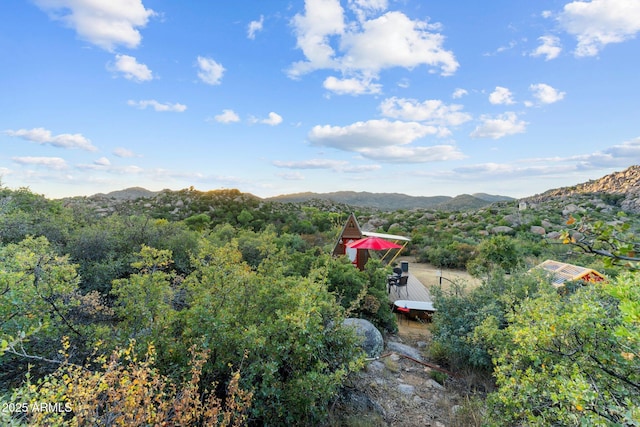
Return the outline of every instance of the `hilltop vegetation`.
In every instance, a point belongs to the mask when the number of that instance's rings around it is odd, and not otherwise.
[[[469,404],[491,425],[573,424],[586,419],[590,425],[629,425],[640,422],[639,396],[640,380],[640,298],[636,265],[638,218],[632,213],[638,180],[623,194],[602,184],[619,182],[606,176],[599,186],[584,187],[597,192],[557,191],[522,201],[497,201],[475,209],[375,209],[319,199],[282,203],[231,190],[202,192],[191,189],[150,193],[143,189],[63,200],[49,200],[26,189],[0,189],[0,402],[56,401],[70,412],[3,412],[0,417],[2,424],[64,425],[71,417],[84,424],[119,422],[137,426],[165,422],[182,425],[223,424],[322,425],[329,419],[327,409],[337,398],[345,381],[363,366],[363,355],[351,330],[340,327],[345,317],[365,317],[388,335],[398,328],[387,302],[385,268],[375,259],[361,273],[343,258],[334,259],[329,255],[347,215],[354,211],[362,228],[412,237],[406,253],[440,267],[466,269],[483,282],[479,288],[467,292],[459,282],[452,293],[435,293],[437,309],[428,357],[456,372],[475,372],[485,378],[494,375],[495,381],[486,386],[469,381]],[[573,284],[560,294],[547,278],[527,271],[548,257],[603,271],[612,281],[604,286]]]

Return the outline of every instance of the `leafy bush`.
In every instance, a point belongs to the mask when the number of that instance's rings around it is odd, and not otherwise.
[[[25,384],[0,400],[3,405],[17,402],[21,403],[20,411],[12,413],[5,411],[0,412],[0,420],[3,425],[15,425],[19,424],[56,426],[79,425],[104,426],[111,425],[144,426],[153,425],[206,426],[245,426],[247,421],[252,395],[239,387],[240,373],[236,370],[227,386],[227,397],[223,401],[210,391],[215,389],[217,384],[206,384],[207,388],[202,391],[200,382],[203,365],[208,357],[209,351],[197,352],[191,349],[190,370],[188,378],[176,386],[170,379],[158,372],[155,361],[156,351],[151,345],[143,358],[138,358],[132,346],[114,351],[110,358],[98,356],[92,365],[81,366],[70,363],[67,352],[70,346],[65,338],[61,353],[66,357],[55,372],[35,382],[28,376]],[[53,409],[42,409],[42,403],[56,405]]]
[[[523,301],[518,310],[508,313],[507,319],[509,326],[493,338],[496,348],[493,352],[498,390],[490,396],[490,425],[638,425],[640,420],[640,292],[638,275],[623,275],[614,283],[588,285],[566,297],[550,292],[533,299]]]
[[[506,277],[502,271],[496,271],[478,287],[466,293],[460,286],[454,286],[453,291],[447,294],[435,287],[432,290],[435,305],[438,310],[433,318],[433,338],[439,359],[446,359],[451,366],[460,368],[466,366],[489,371],[493,367],[489,351],[492,345],[484,335],[477,333],[487,321],[498,330],[507,326],[507,315],[516,309],[519,303],[551,287],[547,280],[523,272]]]
[[[328,402],[333,398],[348,372],[358,367],[359,354],[352,331],[341,328],[342,311],[323,283],[321,271],[312,271],[309,277],[285,276],[281,266],[287,256],[284,251],[272,252],[255,271],[242,263],[239,250],[232,243],[222,247],[204,244],[194,262],[196,269],[185,280],[183,284],[188,296],[188,308],[179,314],[177,326],[182,330],[180,342],[164,340],[165,354],[181,354],[180,348],[189,342],[214,350],[204,372],[216,379],[229,376],[228,363],[238,364],[244,359],[241,385],[254,393],[254,401],[251,411],[252,418],[268,424],[314,424],[325,416]]]
[[[72,337],[72,341],[81,352],[101,335],[99,325],[93,323],[95,319],[109,319],[111,312],[97,293],[79,294],[79,279],[76,265],[70,263],[68,257],[57,255],[45,237],[29,237],[19,243],[0,247],[0,320],[0,383],[4,388],[22,376],[28,367],[27,362],[45,362],[56,359],[56,345],[64,334]],[[50,371],[50,365],[38,363],[36,366],[46,372]],[[39,373],[38,369],[34,367],[34,372]]]
[[[361,271],[354,267],[347,257],[340,257],[328,261],[329,265],[327,280],[328,290],[334,293],[342,306],[349,311],[351,317],[360,317],[368,320],[381,330],[391,332],[398,331],[395,317],[390,310],[386,285],[386,271],[382,266],[379,260],[370,259],[365,267],[365,272]]]
[[[470,274],[479,277],[489,274],[493,271],[498,270],[509,273],[515,270],[521,262],[521,253],[515,239],[508,236],[498,235],[482,241],[477,248],[477,256],[467,263],[467,268]]]
[[[441,246],[432,247],[428,248],[419,258],[424,260],[439,268],[443,268],[462,269],[466,266],[467,262],[475,256],[476,252],[476,247],[470,244],[454,241],[443,247]]]

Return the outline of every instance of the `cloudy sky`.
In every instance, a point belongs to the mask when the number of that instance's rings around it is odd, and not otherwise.
[[[541,1],[299,0],[183,1],[163,0],[5,0],[0,3],[0,180],[8,188],[26,187],[52,198],[91,194],[138,186],[154,190],[194,187],[201,191],[232,187],[264,197],[303,191],[326,192],[344,190],[403,193],[430,196],[481,192],[521,197],[594,179],[640,162],[640,0]]]

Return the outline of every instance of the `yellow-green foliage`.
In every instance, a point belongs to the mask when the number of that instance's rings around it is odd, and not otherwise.
[[[244,426],[247,421],[247,412],[251,404],[252,394],[239,387],[240,371],[234,372],[226,389],[226,397],[223,401],[213,393],[217,384],[209,384],[205,390],[200,389],[202,367],[208,357],[208,351],[197,352],[192,349],[190,363],[190,378],[177,385],[158,372],[155,359],[156,351],[151,345],[142,359],[137,356],[133,343],[126,348],[117,350],[107,359],[103,356],[95,358],[94,366],[81,366],[70,364],[65,352],[69,350],[69,340],[63,340],[63,348],[61,352],[65,357],[60,367],[53,373],[37,381],[31,381],[28,377],[25,386],[15,390],[10,397],[10,402],[21,402],[20,411],[0,415],[3,424],[26,424],[44,426],[198,426]]]
[[[599,426],[640,424],[640,303],[640,276],[627,274],[618,278],[615,283],[589,285],[568,296],[551,293],[526,301],[515,311],[508,316],[509,326],[495,340],[497,347],[493,354],[495,367],[494,373],[499,389],[490,396],[491,419],[497,425],[582,425]]]

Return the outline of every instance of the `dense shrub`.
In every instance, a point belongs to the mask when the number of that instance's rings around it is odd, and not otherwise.
[[[437,246],[428,248],[421,253],[418,258],[427,262],[439,268],[464,269],[468,261],[474,257],[476,253],[476,247],[472,244],[457,242],[452,242],[445,246]]]
[[[522,301],[518,309],[507,313],[508,327],[499,332],[485,325],[495,347],[492,352],[498,390],[489,397],[489,425],[638,425],[640,421],[640,290],[637,275],[624,275],[614,283],[585,285],[566,297],[553,292]]]
[[[520,249],[515,239],[508,236],[497,235],[481,242],[477,248],[477,256],[466,264],[469,273],[477,277],[490,274],[493,270],[499,270],[509,273],[515,270],[522,261]]]
[[[354,267],[347,257],[341,257],[329,261],[327,284],[329,291],[333,292],[342,306],[347,309],[352,317],[361,317],[370,321],[380,329],[384,331],[393,332],[397,331],[397,326],[394,314],[390,311],[386,285],[386,270],[382,268],[380,261],[373,259],[369,259],[364,272]]]
[[[479,287],[465,293],[460,286],[454,287],[452,291],[446,293],[437,288],[433,288],[434,303],[438,310],[433,319],[433,339],[441,359],[446,359],[451,366],[458,367],[469,366],[489,371],[492,366],[489,350],[491,345],[483,338],[478,335],[476,330],[488,319],[494,319],[496,328],[503,328],[507,326],[506,316],[515,310],[518,304],[542,291],[550,289],[551,285],[542,278],[522,273],[507,276],[500,270],[493,272]]]
[[[0,402],[8,407],[19,402],[19,411],[0,411],[0,422],[7,426],[25,423],[29,425],[56,426],[78,425],[103,426],[118,425],[138,427],[153,425],[200,426],[245,426],[247,421],[252,395],[239,387],[240,373],[236,371],[227,386],[227,397],[223,400],[210,391],[215,389],[217,384],[206,384],[204,391],[200,380],[203,366],[210,351],[197,352],[192,348],[189,377],[177,384],[158,372],[155,361],[156,351],[151,345],[144,357],[138,357],[132,346],[114,351],[110,357],[99,356],[93,363],[82,366],[71,363],[68,356],[69,344],[64,338],[62,352],[65,357],[56,371],[42,379],[33,381],[28,376],[25,384],[8,395],[0,397]]]

